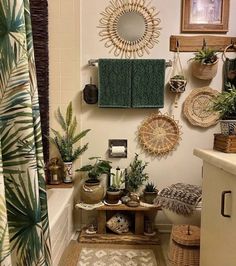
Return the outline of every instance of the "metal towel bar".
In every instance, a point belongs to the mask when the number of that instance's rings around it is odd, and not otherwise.
[[[98,63],[98,59],[92,59],[88,60],[88,65],[91,66],[95,66],[96,63]],[[172,67],[172,62],[170,59],[167,63],[166,61],[166,67]]]

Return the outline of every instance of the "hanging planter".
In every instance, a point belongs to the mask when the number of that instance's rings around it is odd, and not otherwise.
[[[171,78],[170,79],[169,83],[170,87],[170,90],[175,93],[183,93],[185,90],[185,86],[186,88],[187,81],[184,77],[183,75],[176,75]]]
[[[189,60],[192,61],[192,75],[197,78],[203,80],[210,80],[216,76],[218,67],[218,61],[219,61],[216,53],[214,50],[207,48],[205,42],[202,48],[202,49],[197,52],[196,52],[194,57]]]
[[[194,76],[199,79],[204,80],[210,80],[214,78],[216,76],[218,67],[218,60],[213,63],[209,63],[209,64],[198,62],[192,62],[192,72],[193,76]]]
[[[172,76],[169,81],[169,87],[171,92],[176,93],[175,102],[175,107],[178,107],[178,99],[180,95],[181,92],[182,94],[185,90],[185,89],[187,82],[186,78],[185,78],[182,66],[180,59],[179,52],[179,44],[177,41],[177,51],[174,56],[173,65]]]

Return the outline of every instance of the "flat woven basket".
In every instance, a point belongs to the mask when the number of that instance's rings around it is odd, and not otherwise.
[[[199,227],[190,225],[174,225],[172,229],[170,244],[168,256],[170,266],[199,266],[200,260],[200,231]]]

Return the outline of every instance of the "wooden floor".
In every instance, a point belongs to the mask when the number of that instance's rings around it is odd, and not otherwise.
[[[81,249],[81,248],[84,244],[85,243],[80,243],[76,240],[72,240],[64,252],[60,261],[59,266],[76,266],[79,256]],[[160,266],[168,266],[167,254],[168,250],[170,234],[165,233],[161,233],[160,236],[160,244],[156,246],[158,247],[157,253],[160,253],[158,252],[162,251],[161,258],[161,262],[157,265]],[[104,249],[105,248],[105,244],[97,244],[98,245],[104,245]],[[137,247],[137,245],[133,245],[136,247]],[[96,244],[92,244],[95,245],[97,245]]]

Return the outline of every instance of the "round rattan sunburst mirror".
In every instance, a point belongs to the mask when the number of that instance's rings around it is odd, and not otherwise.
[[[113,52],[116,57],[127,58],[127,59],[131,58],[142,57],[145,53],[149,54],[149,50],[153,48],[156,43],[157,45],[160,32],[160,19],[156,17],[159,13],[154,6],[150,6],[150,2],[146,4],[146,0],[112,0],[102,13],[101,12],[102,17],[99,21],[99,25],[98,27],[102,29],[99,33],[101,41],[105,41],[105,47],[110,49],[110,52]]]
[[[165,156],[170,152],[176,149],[176,147],[181,139],[180,136],[182,134],[180,130],[179,122],[175,120],[173,116],[172,117],[167,114],[157,113],[159,114],[153,114],[144,120],[139,128],[138,135],[141,146],[149,153],[156,156]]]

